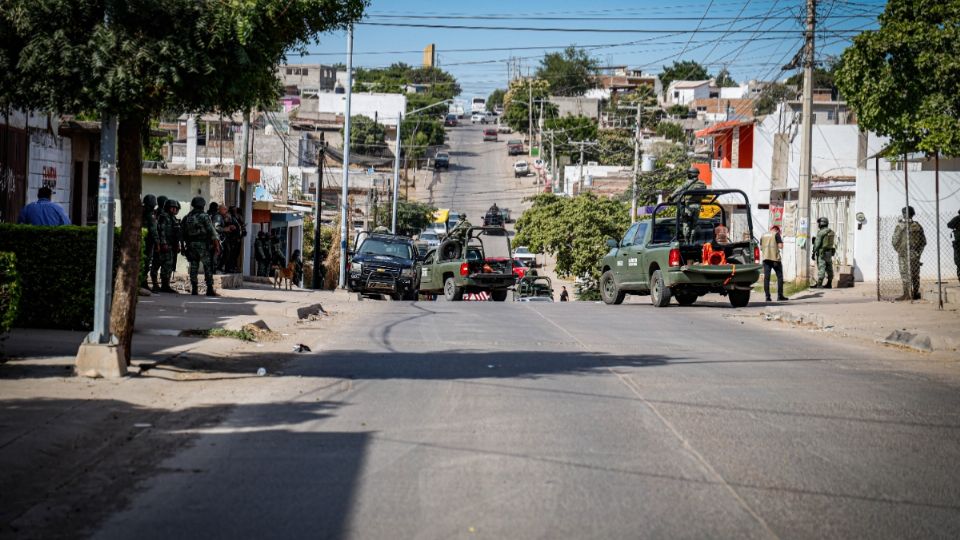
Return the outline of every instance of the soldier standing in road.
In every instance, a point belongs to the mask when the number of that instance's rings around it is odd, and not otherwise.
[[[831,289],[834,273],[832,261],[835,250],[835,233],[829,226],[829,220],[824,217],[820,217],[817,221],[819,229],[813,244],[813,259],[817,261],[818,275],[816,282],[811,288],[820,288]]]
[[[955,216],[948,222],[947,227],[952,229],[953,239],[952,246],[953,244],[954,260],[957,272],[958,281],[960,281],[960,211],[958,211],[958,216]]]
[[[159,242],[157,256],[160,261],[159,269],[162,285],[157,292],[177,293],[170,286],[171,279],[176,267],[177,258],[182,240],[180,223],[177,215],[181,209],[178,201],[171,199],[167,199],[158,222]]]
[[[159,242],[159,237],[157,227],[157,217],[156,213],[157,197],[151,194],[146,194],[143,199],[143,207],[142,228],[146,229],[147,233],[145,238],[144,253],[145,259],[144,266],[149,272],[152,283],[151,291],[155,292],[159,292],[156,269],[154,271],[154,260],[157,256],[156,252]],[[149,285],[144,282],[144,286]]]
[[[903,295],[895,300],[899,301],[920,299],[920,289],[919,278],[921,264],[920,257],[926,245],[926,239],[922,226],[912,219],[916,213],[911,205],[902,209],[903,216],[896,226],[892,240],[892,244],[898,255],[899,269],[903,286]]]
[[[192,295],[198,295],[198,280],[199,266],[203,264],[207,296],[217,296],[213,286],[214,262],[214,255],[219,253],[221,249],[220,242],[209,216],[203,210],[205,202],[202,197],[194,197],[191,202],[191,212],[183,219],[183,231],[186,244],[188,260],[190,262],[189,271]]]
[[[783,241],[780,232],[779,226],[774,225],[760,238],[761,256],[763,265],[765,298],[767,302],[771,302],[770,289],[770,281],[771,271],[775,272],[777,278],[778,292],[777,301],[785,301],[789,299],[784,295],[784,285],[783,270],[781,258],[781,252],[783,248]]]

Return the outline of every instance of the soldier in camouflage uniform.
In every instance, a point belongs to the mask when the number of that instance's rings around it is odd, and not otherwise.
[[[213,280],[214,268],[214,254],[220,252],[220,242],[209,216],[202,210],[205,203],[203,197],[194,197],[191,202],[191,211],[183,220],[182,226],[188,261],[192,295],[198,295],[198,280],[199,266],[203,264],[207,296],[217,296],[214,290]]]
[[[960,211],[958,211],[958,216],[955,216],[948,222],[947,227],[952,229],[953,239],[952,243],[954,254],[954,260],[957,272],[958,281],[960,281]]]
[[[898,223],[893,233],[892,244],[898,254],[899,266],[903,288],[903,295],[895,300],[899,301],[920,299],[920,257],[926,245],[926,239],[922,226],[913,220],[916,211],[910,206],[902,208],[903,217]]]
[[[835,233],[829,226],[829,220],[824,217],[820,217],[817,221],[819,229],[813,244],[813,259],[817,261],[818,275],[816,282],[811,288],[823,288],[828,289],[832,288],[832,280],[834,275],[834,271],[832,262],[835,251]]]
[[[178,201],[170,199],[165,202],[158,224],[159,235],[158,256],[160,263],[160,274],[162,285],[158,292],[177,293],[170,286],[172,275],[176,268],[177,256],[180,250],[182,240],[181,233],[181,225],[177,215],[181,208]]]
[[[270,248],[267,236],[262,230],[258,234],[254,244],[254,254],[257,266],[257,276],[266,277],[269,275],[270,258]]]
[[[157,227],[157,219],[155,211],[157,204],[157,198],[151,194],[146,194],[143,199],[143,207],[142,228],[146,229],[146,235],[144,247],[144,267],[149,270],[150,277],[152,281],[152,292],[158,292],[159,288],[157,278],[157,273],[154,267],[154,259],[157,255],[157,249],[159,242],[159,237]],[[144,282],[144,286],[149,285]]]

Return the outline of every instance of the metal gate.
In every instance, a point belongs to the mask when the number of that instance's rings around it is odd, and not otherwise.
[[[811,201],[811,236],[815,235],[817,230],[816,222],[819,217],[827,217],[831,227],[835,233],[836,251],[834,257],[834,265],[852,266],[854,255],[853,251],[854,245],[854,193],[836,193],[824,194],[813,194]]]

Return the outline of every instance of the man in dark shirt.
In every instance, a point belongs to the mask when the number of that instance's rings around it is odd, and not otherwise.
[[[20,213],[18,219],[18,224],[23,224],[45,226],[52,226],[71,225],[70,220],[63,208],[59,204],[51,202],[52,192],[49,187],[44,186],[38,189],[38,200],[32,203],[27,204]]]

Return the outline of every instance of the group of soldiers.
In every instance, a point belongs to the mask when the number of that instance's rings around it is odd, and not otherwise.
[[[178,217],[181,207],[178,201],[163,196],[157,197],[149,193],[143,197],[143,227],[147,232],[145,246],[146,263],[153,292],[177,293],[170,285],[179,253],[184,254],[189,263],[189,276],[192,294],[197,296],[199,271],[202,265],[207,296],[217,296],[213,283],[213,274],[218,268],[227,272],[236,272],[241,239],[246,233],[244,222],[237,211],[211,203],[208,211],[204,212],[205,200],[201,197],[194,197],[191,202],[191,211],[182,220]]]
[[[263,277],[270,277],[272,273],[271,269],[273,266],[286,267],[286,262],[280,239],[276,232],[272,231],[268,234],[262,231],[257,234],[257,237],[254,241],[254,256],[256,263],[256,275]]]

